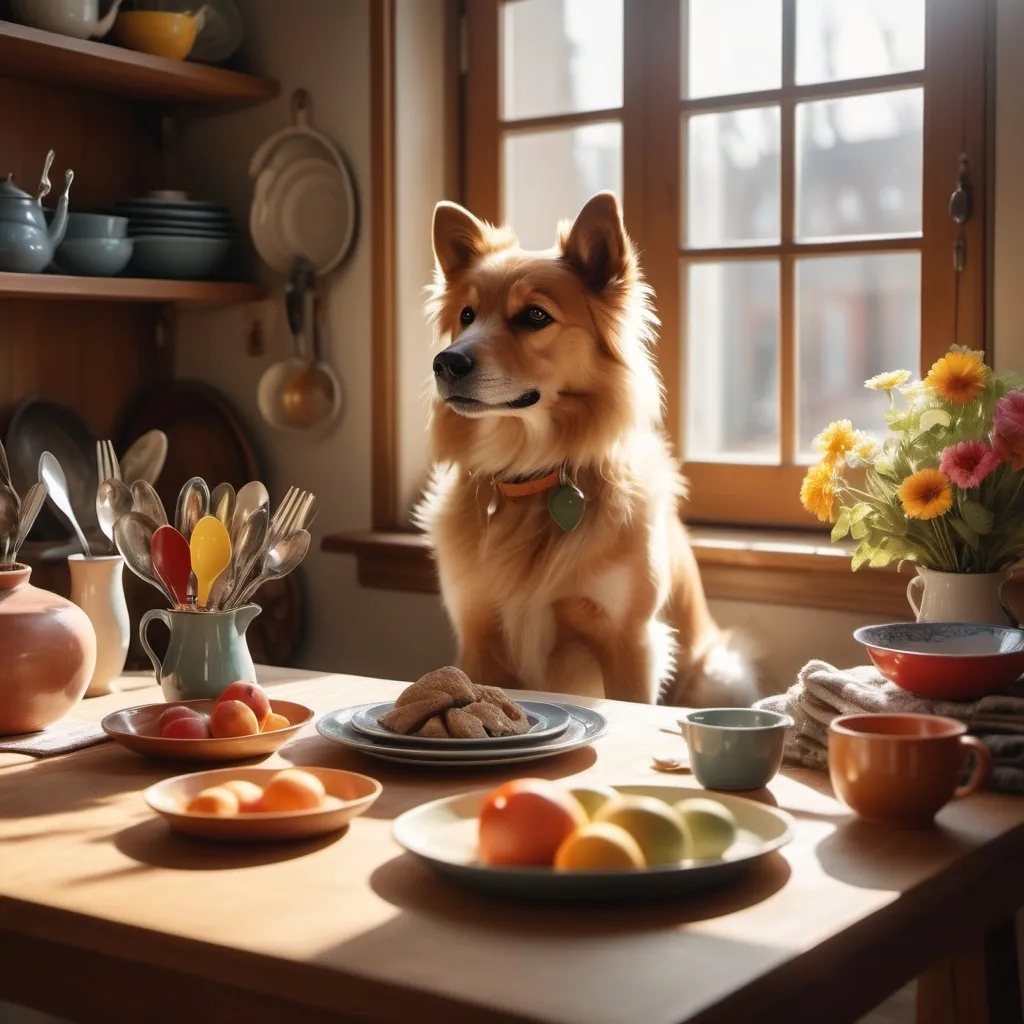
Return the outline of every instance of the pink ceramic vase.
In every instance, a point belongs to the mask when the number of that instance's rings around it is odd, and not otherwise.
[[[38,731],[61,718],[83,697],[93,673],[96,659],[96,637],[91,622],[84,611],[58,595],[32,586],[29,582],[31,570],[27,565],[17,563],[0,567],[0,729],[0,736]]]

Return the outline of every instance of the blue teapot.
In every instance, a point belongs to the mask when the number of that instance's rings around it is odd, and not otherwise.
[[[0,272],[40,273],[51,263],[56,249],[63,239],[67,223],[69,194],[74,172],[70,169],[65,172],[65,181],[52,222],[48,225],[41,201],[51,189],[48,173],[55,155],[52,149],[47,156],[38,192],[34,197],[16,187],[10,173],[0,184]]]

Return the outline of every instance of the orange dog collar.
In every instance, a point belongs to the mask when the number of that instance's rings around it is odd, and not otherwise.
[[[511,482],[495,481],[496,486],[504,498],[508,500],[514,500],[539,494],[558,486],[560,482],[560,470],[555,470],[543,477],[523,482]]]

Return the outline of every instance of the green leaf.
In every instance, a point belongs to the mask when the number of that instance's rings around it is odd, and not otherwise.
[[[979,540],[977,533],[959,518],[951,516],[948,521],[955,531],[974,552],[978,549]]]
[[[897,537],[902,537],[906,535],[908,528],[908,520],[901,510],[890,505],[886,505],[879,509],[879,525],[891,534]]]
[[[869,502],[859,502],[850,508],[850,519],[851,525],[862,521],[875,510]]]
[[[869,544],[862,542],[855,550],[851,559],[851,570],[855,571],[868,561],[873,552]]]
[[[963,498],[960,502],[960,512],[965,523],[976,535],[988,535],[992,530],[994,517],[992,512],[974,500]]]
[[[854,540],[862,541],[868,536],[869,530],[869,524],[863,519],[851,523],[850,530],[850,534]]]
[[[923,432],[927,432],[937,426],[949,427],[951,420],[950,414],[946,410],[936,408],[925,410],[921,415],[919,422],[919,429]]]
[[[887,565],[896,557],[895,553],[883,548],[874,551],[868,562],[869,567],[879,568]]]
[[[843,507],[831,531],[831,538],[832,542],[836,542],[844,538],[848,535],[850,527],[850,510]]]

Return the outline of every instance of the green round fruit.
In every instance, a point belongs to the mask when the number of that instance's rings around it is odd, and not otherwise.
[[[612,787],[598,784],[581,784],[570,789],[570,793],[576,798],[583,807],[589,817],[592,821],[600,808],[610,801],[618,799],[619,795]]]
[[[602,806],[594,817],[595,821],[615,824],[626,830],[636,840],[648,865],[652,866],[675,863],[689,856],[691,842],[686,824],[676,810],[666,803],[653,797],[635,796],[622,796]]]
[[[708,798],[696,797],[682,800],[675,804],[675,809],[687,824],[693,843],[690,856],[699,859],[713,859],[720,858],[736,839],[737,827],[735,817],[729,809],[719,802]]]

